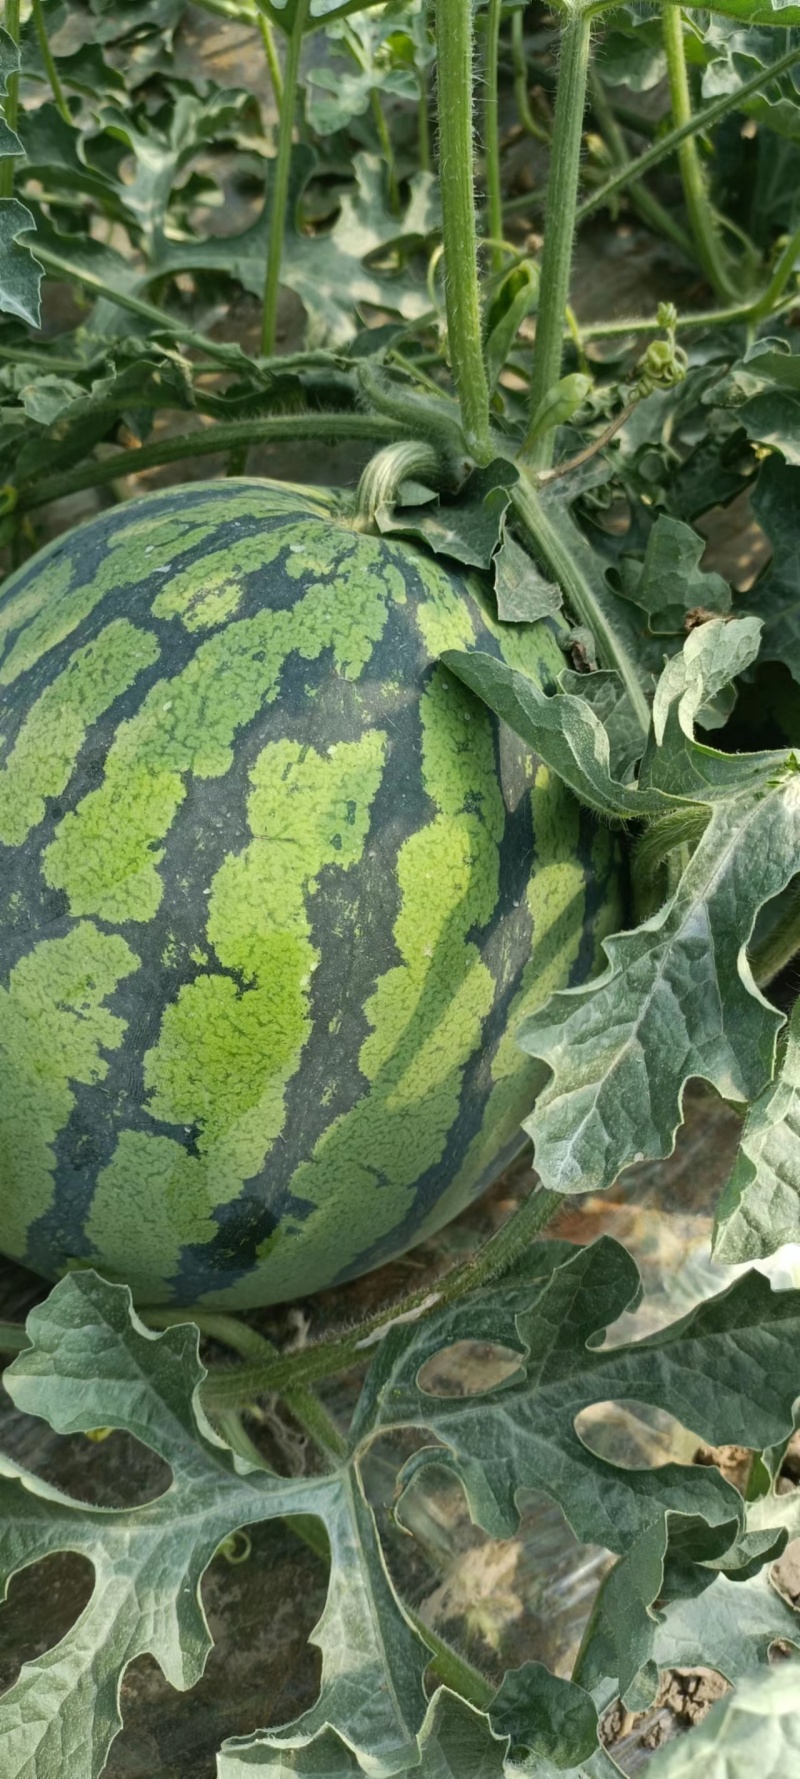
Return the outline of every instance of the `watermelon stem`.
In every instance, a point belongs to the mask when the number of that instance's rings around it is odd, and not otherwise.
[[[711,205],[695,134],[690,134],[678,147],[677,154],[685,202],[698,259],[716,294],[726,300],[735,300],[739,294],[735,280],[731,275],[731,262],[721,239],[717,220]],[[674,124],[679,128],[692,122],[692,108],[684,44],[682,8],[671,0],[662,9],[662,32]]]
[[[288,34],[279,125],[277,153],[274,163],[262,316],[261,349],[264,356],[272,356],[275,345],[281,262],[289,189],[294,128],[297,105],[300,58],[310,0],[296,0],[291,28]]]
[[[499,68],[499,46],[502,9],[502,0],[490,0],[486,28],[487,33],[483,122],[486,186],[486,202],[491,270],[496,276],[502,273],[504,261],[503,239],[504,235],[500,158],[498,78]]]
[[[537,1187],[490,1239],[463,1263],[444,1276],[439,1286],[421,1288],[337,1338],[322,1340],[296,1352],[278,1354],[257,1363],[223,1369],[212,1368],[201,1387],[202,1404],[212,1417],[215,1411],[244,1405],[264,1393],[277,1392],[289,1403],[289,1393],[346,1370],[361,1362],[397,1322],[419,1319],[435,1307],[438,1311],[471,1291],[496,1280],[513,1265],[549,1221],[562,1201],[560,1194]],[[182,1312],[156,1312],[169,1315],[180,1321]],[[182,1320],[193,1319],[190,1311],[183,1312]],[[201,1324],[203,1312],[196,1318]]]
[[[466,443],[478,461],[487,462],[491,456],[489,391],[483,355],[480,291],[478,275],[473,153],[472,84],[473,36],[471,0],[437,0],[436,9],[439,151],[439,171],[442,209],[448,354],[459,399]]]
[[[497,1689],[469,1662],[455,1650],[414,1610],[403,1601],[404,1611],[422,1641],[432,1653],[434,1660],[432,1665],[439,1680],[479,1709],[485,1711],[493,1699]]]
[[[63,91],[48,38],[47,25],[44,15],[42,0],[32,0],[32,16],[44,67],[49,81],[55,104],[64,122],[72,127],[72,116]]]
[[[543,253],[530,394],[531,427],[522,448],[522,455],[536,470],[547,469],[552,462],[554,431],[533,435],[533,420],[551,389],[560,379],[563,348],[564,315],[568,305],[577,211],[580,164],[590,47],[591,22],[587,11],[580,7],[567,12],[563,25],[546,206]]]
[[[167,336],[180,341],[200,352],[207,358],[231,369],[231,347],[229,343],[216,342],[208,336],[173,317],[155,305],[127,291],[115,288],[87,266],[77,265],[45,246],[37,235],[36,258],[45,269],[128,312],[150,322],[154,337]],[[248,355],[243,353],[241,358],[248,363]]]
[[[650,711],[634,660],[629,653],[624,639],[615,629],[602,608],[599,597],[576,555],[550,517],[531,479],[523,472],[511,493],[511,503],[517,522],[532,546],[532,552],[545,564],[561,588],[568,608],[594,635],[600,665],[617,670],[626,689],[631,706],[646,736],[650,727]]]
[[[772,983],[782,970],[795,960],[800,949],[800,889],[791,893],[786,911],[767,936],[748,953],[748,965],[759,988],[763,988]]]
[[[337,444],[346,438],[367,439],[395,439],[402,428],[388,416],[347,411],[321,410],[313,413],[275,415],[236,422],[224,422],[185,434],[157,439],[139,448],[118,452],[102,460],[92,459],[76,468],[50,478],[32,478],[19,489],[19,511],[29,511],[76,491],[105,484],[150,468],[203,455],[228,453],[241,447],[261,442],[310,438]]]
[[[228,1347],[247,1358],[267,1363],[281,1356],[267,1337],[235,1316],[219,1312],[168,1310],[155,1309],[143,1313],[142,1319],[153,1328],[166,1328],[192,1321],[202,1335]],[[328,1412],[308,1388],[300,1386],[284,1393],[285,1404],[304,1431],[308,1433],[321,1453],[339,1459],[347,1454],[347,1445]],[[238,1406],[248,1406],[244,1399]]]
[[[398,491],[404,481],[412,479],[438,483],[441,478],[442,467],[439,455],[432,445],[423,440],[407,439],[386,447],[372,458],[363,472],[357,489],[354,528],[360,531],[375,531],[379,529],[379,518],[382,512],[391,512]]]
[[[375,373],[371,365],[364,363],[358,369],[359,386],[370,407],[396,421],[405,438],[410,434],[416,438],[427,435],[442,454],[453,457],[454,467],[458,462],[465,475],[471,466],[462,427],[457,403],[442,390],[438,395],[425,393]]]
[[[3,1321],[0,1324],[0,1352],[19,1353],[32,1344],[24,1324],[19,1324]]]
[[[18,113],[19,75],[17,71],[8,75],[5,90],[6,95],[2,105],[2,114],[8,129],[15,133]],[[7,198],[11,196],[14,186],[15,156],[23,152],[19,145],[16,150],[6,153],[0,164],[0,197]],[[18,48],[20,33],[20,0],[5,0],[4,17],[4,30]]]
[[[284,89],[283,78],[271,21],[268,14],[262,5],[257,4],[257,20],[271,80],[276,111],[279,118],[282,110]]]

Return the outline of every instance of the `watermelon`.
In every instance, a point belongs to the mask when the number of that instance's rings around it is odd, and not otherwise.
[[[242,478],[169,489],[105,512],[47,547],[6,581],[0,609],[0,1248],[49,1278],[87,1264],[129,1283],[139,1303],[241,1308],[289,1299],[355,1277],[433,1232],[487,1186],[515,1150],[537,1086],[536,1065],[514,1046],[515,1025],[553,989],[586,978],[618,913],[615,844],[515,737],[436,662],[444,648],[476,645],[526,669],[551,689],[565,662],[552,625],[499,625],[480,584],[441,566],[413,545],[359,532],[335,495]]]

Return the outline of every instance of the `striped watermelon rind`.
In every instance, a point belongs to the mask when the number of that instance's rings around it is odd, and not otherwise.
[[[515,1149],[538,1082],[537,1066],[514,1045],[515,1025],[555,988],[586,977],[618,915],[614,840],[435,659],[444,648],[478,645],[553,685],[564,660],[550,627],[498,625],[478,583],[446,570],[412,545],[356,532],[331,495],[261,481],[229,480],[166,490],[104,514],[51,545],[10,578],[0,598],[0,1234],[3,1251],[49,1276],[90,1263],[130,1283],[138,1300],[240,1308],[294,1297],[360,1274],[432,1232],[484,1188]]]

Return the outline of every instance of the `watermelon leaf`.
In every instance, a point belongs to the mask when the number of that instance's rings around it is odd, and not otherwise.
[[[783,1057],[777,1076],[749,1109],[735,1166],[716,1208],[714,1256],[724,1264],[734,1264],[767,1256],[787,1242],[800,1242],[800,1002],[796,1002],[788,1027]]]
[[[505,527],[499,547],[493,559],[493,578],[498,617],[502,622],[533,622],[556,614],[562,607],[563,597],[560,587],[545,577],[535,562]]]
[[[796,768],[788,762],[776,781],[719,802],[671,900],[637,929],[606,941],[607,969],[588,989],[556,994],[539,1014],[532,1015],[518,1035],[523,1048],[547,1062],[554,1074],[526,1125],[535,1142],[537,1167],[545,1183],[565,1192],[609,1187],[622,1169],[643,1158],[669,1155],[682,1114],[683,1089],[691,1077],[707,1080],[726,1098],[744,1103],[761,1093],[772,1075],[776,1038],[783,1019],[758,992],[744,953],[760,908],[783,889],[795,873],[800,842],[800,783]]]
[[[721,614],[728,613],[731,601],[730,589],[720,575],[701,571],[698,564],[706,547],[706,541],[683,522],[662,514],[657,519],[649,536],[643,562],[623,556],[619,570],[620,592],[647,614],[648,629],[653,636],[666,636],[684,632],[687,614],[697,608]]]
[[[797,539],[800,526],[800,467],[773,454],[763,464],[752,497],[752,505],[756,517],[772,546],[772,557],[753,588],[747,593],[747,603],[751,610],[762,617],[764,625],[762,659],[782,661],[796,681],[800,682],[800,564],[798,560]]]
[[[797,1384],[792,1348],[800,1298],[796,1292],[773,1293],[766,1279],[754,1271],[659,1334],[624,1346],[598,1346],[605,1326],[636,1301],[640,1282],[632,1260],[618,1244],[605,1237],[541,1278],[536,1296],[512,1279],[484,1290],[408,1330],[392,1329],[365,1385],[360,1415],[387,1429],[413,1424],[438,1436],[439,1445],[423,1447],[401,1471],[401,1486],[431,1465],[453,1470],[464,1486],[473,1519],[494,1537],[508,1537],[517,1527],[519,1489],[539,1489],[557,1499],[578,1538],[600,1540],[621,1557],[605,1595],[606,1624],[593,1649],[591,1685],[610,1672],[626,1692],[641,1678],[640,1697],[654,1689],[652,1605],[666,1583],[690,1593],[702,1591],[720,1573],[739,1576],[777,1554],[784,1542],[781,1530],[759,1524],[755,1541],[745,1530],[743,1500],[716,1471],[669,1464],[654,1470],[622,1470],[586,1449],[574,1428],[576,1413],[593,1402],[632,1399],[664,1408],[715,1443],[773,1439],[768,1427],[790,1426]],[[490,1339],[520,1351],[520,1366],[492,1398],[434,1395],[423,1370],[445,1347],[466,1339]],[[774,1337],[786,1353],[785,1372],[769,1373],[774,1395],[765,1387]],[[532,1255],[530,1273],[547,1262]]]
[[[443,1686],[436,1691],[427,1708],[414,1755],[393,1769],[397,1775],[415,1773],[424,1779],[492,1779],[502,1779],[512,1771],[506,1761],[507,1735],[495,1735],[489,1718]],[[218,1779],[247,1779],[255,1772],[267,1779],[288,1779],[289,1773],[310,1779],[354,1779],[365,1771],[351,1749],[334,1729],[327,1727],[313,1744],[295,1743],[291,1738],[277,1746],[271,1737],[257,1736],[228,1740],[218,1756]],[[514,1772],[524,1779],[525,1768],[514,1767]]]
[[[297,145],[292,158],[292,177],[281,266],[281,282],[296,293],[307,311],[309,344],[342,345],[356,334],[355,313],[362,303],[395,311],[408,320],[419,318],[430,307],[425,283],[402,264],[392,272],[379,269],[372,261],[411,251],[437,226],[437,212],[431,175],[418,171],[409,182],[411,199],[402,220],[390,213],[385,202],[383,165],[378,156],[360,152],[353,158],[354,186],[343,194],[337,219],[329,232],[313,236],[303,232],[298,215],[303,192],[316,166],[316,156],[305,145]],[[165,242],[152,257],[145,277],[138,279],[142,289],[155,278],[190,271],[214,271],[234,277],[253,295],[262,295],[269,225],[269,197],[259,219],[238,235]]]
[[[29,246],[20,244],[20,237],[27,234],[35,228],[34,218],[26,206],[13,198],[0,200],[0,310],[38,328],[41,320],[40,291],[42,268]]]
[[[2,1459],[0,1561],[4,1579],[54,1550],[67,1548],[84,1554],[95,1566],[95,1591],[79,1621],[56,1648],[23,1668],[19,1681],[0,1702],[5,1779],[51,1779],[65,1745],[72,1747],[70,1779],[96,1779],[120,1726],[117,1687],[130,1661],[145,1650],[155,1657],[172,1686],[188,1688],[200,1678],[211,1642],[198,1591],[201,1576],[222,1540],[238,1528],[282,1515],[313,1514],[326,1525],[332,1553],[328,1603],[315,1635],[323,1654],[320,1702],[294,1729],[306,1741],[331,1717],[351,1746],[370,1751],[375,1775],[394,1771],[399,1751],[413,1751],[424,1713],[422,1675],[429,1658],[403,1613],[385,1569],[371,1512],[350,1468],[329,1476],[285,1480],[257,1470],[231,1454],[210,1427],[196,1399],[204,1374],[197,1352],[197,1329],[189,1323],[156,1337],[137,1319],[126,1287],[108,1285],[90,1271],[68,1275],[28,1320],[32,1345],[6,1373],[6,1384],[19,1408],[44,1416],[59,1433],[124,1427],[167,1460],[173,1481],[162,1496],[142,1507],[111,1512],[89,1508],[42,1482],[7,1457]]]
[[[375,517],[383,534],[406,536],[425,543],[434,554],[445,556],[466,566],[488,569],[501,541],[504,523],[517,473],[508,460],[498,459],[485,466],[473,469],[455,500],[428,506],[394,509],[381,508]]]
[[[655,1634],[654,1657],[660,1669],[710,1667],[720,1672],[733,1684],[768,1662],[770,1650],[778,1639],[800,1653],[800,1614],[786,1602],[771,1581],[767,1566],[755,1576],[741,1583],[719,1575],[702,1593],[669,1603],[663,1609]]]
[[[721,1573],[751,1573],[779,1550],[786,1532],[761,1525],[747,1532],[741,1498],[716,1471],[669,1465],[658,1471],[623,1471],[585,1449],[572,1424],[579,1406],[618,1395],[654,1403],[685,1417],[708,1438],[775,1444],[790,1431],[800,1292],[773,1293],[756,1273],[660,1334],[622,1348],[597,1349],[601,1333],[639,1294],[637,1269],[621,1247],[606,1238],[585,1251],[540,1242],[508,1281],[413,1324],[394,1324],[373,1361],[354,1417],[349,1458],[327,1474],[286,1479],[229,1453],[204,1414],[196,1328],[185,1324],[156,1336],[135,1315],[128,1290],[85,1270],[69,1274],[27,1321],[30,1343],[5,1374],[16,1407],[44,1417],[58,1433],[123,1427],[166,1460],[173,1477],[163,1494],[139,1507],[97,1510],[63,1494],[9,1458],[2,1459],[0,1552],[4,1577],[62,1548],[85,1554],[95,1568],[95,1590],[80,1620],[56,1647],[28,1664],[0,1704],[6,1779],[50,1779],[66,1742],[75,1750],[69,1779],[97,1779],[119,1726],[118,1689],[128,1664],[141,1652],[153,1654],[171,1684],[184,1689],[199,1679],[211,1644],[198,1585],[219,1544],[235,1530],[279,1516],[313,1515],[323,1521],[332,1553],[328,1601],[312,1639],[323,1652],[319,1701],[295,1723],[227,1744],[221,1772],[232,1779],[247,1765],[320,1774],[367,1770],[375,1779],[416,1768],[431,1739],[469,1732],[466,1746],[484,1749],[475,1773],[503,1773],[502,1746],[468,1706],[427,1711],[422,1680],[431,1656],[393,1589],[361,1480],[360,1461],[377,1434],[404,1426],[433,1437],[401,1471],[400,1489],[431,1463],[445,1464],[461,1477],[476,1522],[501,1537],[516,1527],[518,1489],[541,1486],[561,1503],[579,1536],[602,1537],[621,1557],[622,1584],[606,1595],[606,1638],[595,1648],[594,1669],[630,1684],[651,1659],[655,1624],[650,1610],[668,1572],[679,1576],[676,1592],[698,1593]],[[419,1379],[423,1366],[462,1338],[498,1340],[520,1352],[520,1367],[500,1389],[471,1399],[435,1396]],[[581,1748],[588,1748],[589,1710],[579,1691],[541,1698],[532,1721],[514,1735],[554,1760],[565,1720],[581,1708]],[[614,1771],[598,1754],[589,1759],[590,1774]]]
[[[740,361],[731,366],[725,377],[706,392],[704,402],[732,411],[753,442],[772,446],[789,465],[800,465],[800,354],[794,353],[781,338],[766,338],[755,342]]]
[[[577,693],[547,698],[521,674],[478,654],[448,652],[444,660],[516,730],[590,807],[607,816],[650,818],[692,802],[710,807],[711,817],[670,898],[639,927],[606,940],[607,969],[585,988],[558,992],[524,1022],[517,1036],[522,1048],[549,1065],[553,1074],[526,1125],[534,1141],[537,1168],[545,1186],[564,1192],[600,1190],[635,1161],[669,1155],[681,1117],[684,1086],[692,1076],[707,1080],[726,1098],[745,1103],[762,1093],[771,1077],[782,1019],[757,990],[745,954],[759,910],[786,887],[795,873],[800,837],[800,780],[794,752],[724,755],[694,742],[693,725],[702,707],[750,662],[758,646],[759,620],[711,620],[691,633],[681,653],[669,660],[656,689],[651,730],[637,786],[624,786],[610,777],[610,742],[595,711]]]
[[[582,801],[602,816],[628,818],[660,815],[672,807],[672,798],[657,789],[645,794],[616,780],[611,775],[609,737],[591,702],[578,691],[547,696],[526,674],[481,651],[450,650],[443,653],[442,661],[540,755],[546,764],[562,778]]]
[[[513,1745],[519,1745],[561,1768],[591,1759],[598,1746],[597,1712],[591,1697],[583,1687],[554,1675],[543,1663],[530,1661],[518,1669],[507,1671],[490,1708],[489,1715],[495,1732],[508,1735]]]

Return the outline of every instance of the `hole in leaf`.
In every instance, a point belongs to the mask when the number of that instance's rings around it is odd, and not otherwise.
[[[630,1712],[618,1698],[603,1714],[600,1729],[601,1740],[625,1771],[640,1771],[643,1750],[653,1749],[673,1740],[676,1734],[689,1730],[702,1721],[714,1704],[728,1692],[729,1684],[717,1671],[703,1668],[690,1670],[669,1670],[662,1675],[657,1696],[653,1704],[641,1713]]]
[[[94,1587],[94,1571],[89,1559],[71,1551],[49,1555],[16,1574],[9,1585],[7,1602],[0,1617],[0,1694],[14,1684],[24,1663],[42,1655],[57,1644],[73,1626],[88,1603]]]
[[[67,1494],[87,1505],[112,1508],[139,1506],[155,1500],[169,1488],[172,1478],[169,1466],[156,1454],[127,1432],[114,1430],[105,1437],[91,1438],[84,1434],[57,1435],[46,1424],[25,1415],[11,1415],[3,1427],[3,1443],[6,1451],[29,1469]]]
[[[607,1400],[582,1409],[575,1418],[575,1429],[583,1444],[595,1455],[625,1469],[656,1469],[668,1463],[692,1463],[698,1451],[698,1438],[667,1411],[630,1399],[622,1401]]]
[[[570,1674],[601,1580],[616,1559],[606,1550],[577,1541],[559,1506],[546,1495],[524,1489],[520,1495],[521,1520],[518,1532],[509,1539],[493,1539],[473,1524],[461,1484],[440,1470],[427,1469],[413,1478],[401,1504],[401,1525],[413,1533],[413,1539],[384,1537],[387,1562],[398,1586],[439,1633],[464,1649],[499,1681],[504,1668],[531,1659],[542,1661],[564,1677]],[[409,1547],[416,1564],[417,1584],[409,1590]]]
[[[216,1750],[225,1736],[249,1734],[261,1726],[289,1721],[314,1704],[319,1690],[320,1654],[307,1640],[325,1605],[328,1569],[287,1527],[276,1523],[247,1528],[252,1543],[247,1561],[232,1566],[219,1554],[212,1562],[201,1583],[201,1595],[214,1644],[202,1679],[187,1693],[176,1693],[164,1679],[157,1664],[149,1657],[138,1658],[128,1670],[120,1693],[124,1727],[109,1762],[108,1779],[167,1779],[216,1779]]]
[[[772,1569],[772,1580],[781,1593],[796,1609],[800,1604],[800,1538],[795,1538],[788,1543],[784,1551]]]
[[[425,1362],[418,1375],[418,1385],[428,1394],[444,1398],[457,1398],[483,1394],[503,1384],[522,1366],[521,1354],[499,1343],[460,1341],[442,1349]]]

